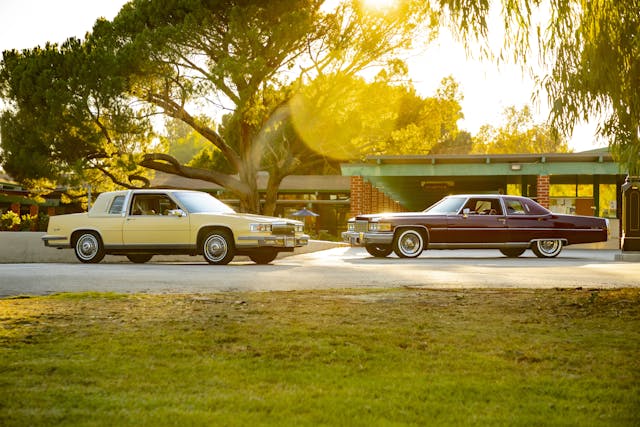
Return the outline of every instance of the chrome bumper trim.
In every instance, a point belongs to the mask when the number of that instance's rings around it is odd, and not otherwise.
[[[352,245],[353,246],[364,246],[370,244],[391,244],[393,241],[393,233],[390,232],[386,233],[374,233],[370,232],[366,233],[362,232],[354,232],[348,231],[342,233],[342,237],[343,241]]]
[[[249,241],[256,242],[256,244],[243,243],[241,246],[244,248],[255,247],[279,247],[288,248],[299,247],[307,245],[310,237],[306,235],[295,236],[291,235],[271,235],[267,236],[239,236],[238,241]]]
[[[45,235],[41,237],[45,246],[46,247],[63,248],[67,248],[71,247],[68,238],[64,236]]]

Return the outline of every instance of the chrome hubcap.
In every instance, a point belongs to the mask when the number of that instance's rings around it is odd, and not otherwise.
[[[83,235],[79,240],[76,246],[79,256],[84,259],[90,259],[96,255],[98,248],[98,243],[96,238],[92,235]]]
[[[402,236],[400,243],[400,248],[403,253],[407,255],[413,255],[420,251],[422,246],[421,238],[416,234],[411,232]]]
[[[204,247],[206,254],[207,258],[213,261],[218,261],[224,258],[227,253],[227,243],[225,239],[218,235],[214,235],[209,237],[205,243]]]
[[[553,256],[559,253],[562,249],[562,242],[559,240],[539,240],[538,243],[538,250],[546,256]]]
[[[551,254],[557,251],[560,244],[561,243],[557,240],[544,240],[546,241],[541,241],[539,244],[539,249],[543,252],[549,254]]]

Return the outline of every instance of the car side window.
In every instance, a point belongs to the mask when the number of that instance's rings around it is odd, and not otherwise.
[[[512,200],[506,200],[507,214],[510,215],[519,215],[517,214],[523,215],[527,213],[527,211],[521,202],[518,200],[510,199]]]
[[[463,209],[468,208],[471,215],[502,215],[502,210],[498,199],[483,199],[471,198],[465,205]]]
[[[123,206],[125,198],[124,196],[116,196],[112,201],[111,205],[110,205],[108,213],[118,215],[122,213]]]
[[[167,196],[162,194],[140,194],[134,196],[131,208],[131,215],[168,215],[171,210],[177,209],[177,205]]]

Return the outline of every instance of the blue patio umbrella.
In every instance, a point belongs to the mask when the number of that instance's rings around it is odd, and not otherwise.
[[[306,208],[303,208],[290,215],[297,217],[316,217],[320,215]]]

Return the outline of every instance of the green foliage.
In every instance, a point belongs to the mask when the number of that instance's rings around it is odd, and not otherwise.
[[[598,133],[609,142],[613,152],[633,176],[640,174],[640,45],[638,38],[640,31],[640,2],[636,0],[605,0],[591,1],[581,0],[576,6],[556,11],[557,18],[553,24],[551,34],[546,44],[548,57],[554,59],[550,75],[541,82],[550,95],[553,108],[552,114],[555,124],[569,132],[577,121],[595,116],[600,119]]]
[[[53,181],[55,185],[77,185],[78,181],[89,181],[93,170],[100,173],[99,182],[104,182],[106,177],[115,183],[129,186],[132,177],[144,175],[135,160],[150,142],[148,122],[130,105],[122,93],[124,87],[117,75],[118,66],[113,57],[106,56],[89,42],[70,39],[60,47],[48,44],[43,48],[4,52],[0,72],[0,94],[10,105],[0,116],[0,129],[2,133],[3,160],[2,167],[16,179],[25,182],[43,180]]]
[[[256,185],[257,170],[263,169],[271,173],[267,197],[273,197],[281,178],[299,169],[312,170],[332,162],[323,159],[325,152],[309,152],[292,126],[290,100],[318,77],[342,74],[350,77],[372,65],[381,65],[392,73],[403,68],[394,55],[409,44],[428,10],[422,1],[401,2],[391,14],[372,14],[361,8],[358,2],[345,2],[329,13],[320,10],[323,1],[302,0],[270,2],[267,8],[263,2],[209,2],[201,1],[167,2],[159,0],[152,2],[135,1],[126,6],[101,37],[120,41],[119,49],[131,63],[129,92],[165,114],[189,125],[214,146],[201,154],[187,167],[172,157],[148,155],[141,164],[147,167],[171,173],[211,180],[238,194],[243,210],[255,211],[259,210]],[[230,111],[219,129],[190,114],[188,106],[206,99],[226,102]],[[224,163],[235,176],[218,169]],[[195,165],[215,168],[206,172]]]
[[[259,169],[270,172],[267,199],[274,199],[282,177],[300,170],[312,171],[335,168],[335,150],[319,151],[293,126],[291,100],[322,86],[327,75],[351,78],[369,67],[378,67],[389,78],[407,70],[397,54],[410,47],[417,34],[429,41],[434,32],[421,31],[436,24],[437,13],[421,0],[403,0],[381,14],[358,1],[345,0],[329,11],[322,10],[323,0],[275,0],[270,2],[227,0],[135,0],[125,5],[112,22],[98,20],[85,41],[70,40],[60,48],[49,46],[44,50],[6,53],[1,69],[2,94],[13,103],[2,119],[5,169],[19,180],[48,178],[62,184],[71,174],[87,182],[86,169],[99,171],[120,185],[131,185],[142,176],[136,165],[220,184],[239,197],[243,211],[260,211],[256,180]],[[356,113],[338,102],[341,94],[335,92],[320,103],[335,113],[336,123],[329,122],[335,141],[347,139],[337,131],[346,129],[346,118],[366,120],[345,135],[370,140],[370,134],[358,134],[357,129],[373,131],[375,108]],[[191,141],[172,138],[168,145],[169,152],[152,152],[148,115],[158,114],[178,120],[193,130],[183,135]],[[196,109],[210,108],[213,101],[217,111],[229,111],[219,128],[212,119],[193,114]],[[31,128],[29,144],[24,144],[20,137]],[[196,151],[204,138],[209,144]],[[34,67],[27,73],[21,72],[23,67]]]
[[[496,127],[489,125],[484,125],[477,134],[473,152],[485,154],[507,154],[530,153],[559,153],[568,151],[568,146],[564,139],[548,125],[535,123],[529,107],[525,106],[520,110],[513,106],[505,109],[504,114],[505,124],[501,127]]]
[[[577,124],[587,120],[598,120],[598,134],[607,141],[620,162],[624,164],[632,175],[640,175],[640,62],[640,45],[638,37],[640,33],[640,3],[636,0],[554,0],[550,2],[535,0],[503,0],[501,4],[505,30],[504,47],[497,57],[502,60],[509,58],[523,64],[530,63],[532,42],[542,51],[538,57],[548,73],[539,77],[539,87],[546,93],[551,109],[551,126],[562,132],[565,137],[570,135]],[[489,1],[441,0],[441,4],[446,6],[451,16],[451,25],[465,37],[485,40],[488,32]]]
[[[20,215],[10,210],[0,215],[0,231],[10,231],[15,229],[20,225],[21,221]]]

